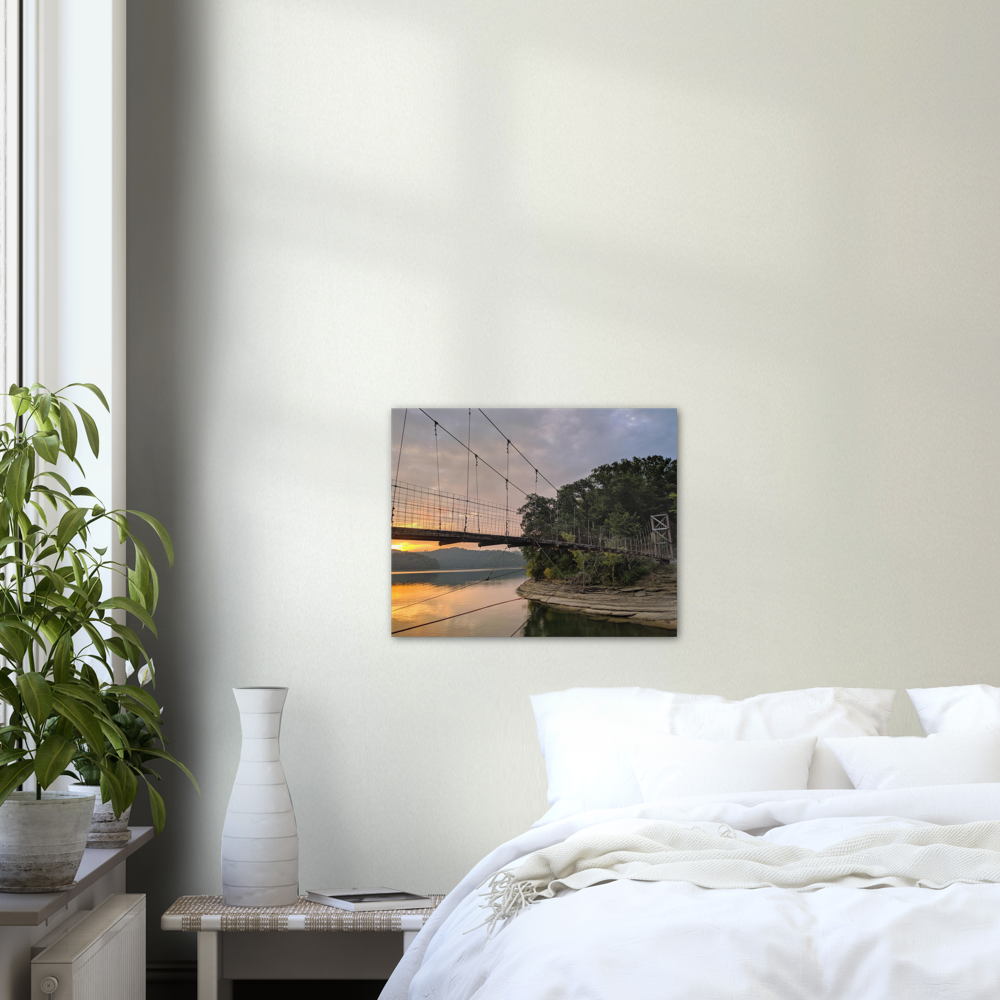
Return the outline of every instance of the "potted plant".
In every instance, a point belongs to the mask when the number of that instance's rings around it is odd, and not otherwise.
[[[160,707],[141,683],[154,683],[153,666],[135,629],[112,616],[115,611],[128,613],[155,635],[154,616],[159,580],[147,547],[132,532],[128,514],[141,518],[156,532],[171,565],[174,553],[169,535],[156,519],[140,511],[108,510],[85,485],[73,488],[55,465],[67,461],[85,475],[78,453],[78,415],[93,456],[99,453],[98,427],[86,409],[38,384],[9,389],[14,421],[0,427],[0,659],[0,697],[9,707],[9,722],[0,728],[0,891],[51,891],[72,883],[89,831],[93,805],[92,797],[44,791],[80,756],[100,773],[100,792],[118,818],[135,798],[140,777],[146,782],[154,824],[159,833],[165,822],[164,800],[149,783],[146,760],[164,758],[193,775],[163,748]],[[152,738],[139,757],[119,718],[122,712],[141,721]],[[112,559],[94,530],[101,525],[112,525],[124,550],[124,562]],[[116,684],[111,662],[116,655],[126,661],[134,683]],[[128,597],[110,594],[114,573],[127,578]],[[72,384],[90,390],[107,410],[105,395],[93,384]],[[35,792],[14,791],[32,774],[36,780]],[[79,843],[79,851],[64,849],[69,842]]]
[[[116,755],[114,745],[105,737],[104,745],[96,752],[86,745],[80,746],[80,752],[73,758],[72,765],[80,779],[76,787],[84,794],[89,793],[95,796],[93,815],[86,847],[91,848],[117,848],[126,845],[132,836],[127,826],[132,804],[127,805],[119,815],[115,814],[113,801],[109,798],[107,786],[103,790],[100,761]],[[159,780],[159,775],[147,765],[156,758],[156,738],[145,719],[128,710],[114,695],[105,692],[103,700],[107,709],[126,740],[125,752],[119,755],[135,773]],[[49,719],[49,725],[57,721]]]

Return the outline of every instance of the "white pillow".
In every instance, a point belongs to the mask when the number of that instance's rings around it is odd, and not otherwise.
[[[643,803],[642,793],[631,764],[630,752],[639,737],[673,735],[720,740],[770,740],[806,736],[819,736],[808,788],[852,787],[842,767],[823,742],[823,736],[884,736],[895,692],[891,690],[822,688],[764,694],[734,702],[716,695],[681,694],[634,687],[630,688],[579,688],[531,696],[540,745],[546,764],[550,809],[537,825],[589,810],[621,807]]]
[[[870,790],[917,787],[922,786],[1000,782],[1000,731],[981,729],[968,734],[934,734],[926,737],[891,737],[837,738],[828,740],[829,745],[858,789]]]
[[[927,734],[938,733],[966,732],[971,729],[989,726],[1000,728],[1000,688],[983,684],[907,690],[917,712],[921,725]]]
[[[816,737],[804,737],[781,740],[717,741],[676,736],[665,736],[641,741],[632,751],[631,762],[645,802],[653,802],[675,797],[715,793],[806,788]]]

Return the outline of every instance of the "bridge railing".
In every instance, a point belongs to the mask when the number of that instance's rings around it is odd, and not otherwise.
[[[572,539],[575,543],[613,552],[617,552],[629,555],[650,557],[662,560],[673,560],[673,552],[668,550],[661,540],[648,529],[637,534],[625,536],[607,532],[599,528],[595,529],[575,523],[568,519],[560,519],[549,525],[534,523],[528,537],[550,538],[561,541]]]
[[[392,481],[392,526],[509,537],[520,537],[522,533],[521,520],[515,508],[508,508],[502,505],[406,483]]]
[[[392,481],[392,526],[515,539],[534,538],[541,542],[563,542],[571,539],[577,544],[634,555],[673,560],[675,551],[668,549],[663,538],[648,529],[637,535],[623,536],[605,533],[566,519],[558,519],[549,525],[533,521],[526,532],[516,508],[402,482]]]

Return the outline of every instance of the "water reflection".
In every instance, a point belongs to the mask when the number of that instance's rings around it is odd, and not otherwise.
[[[560,611],[535,602],[529,602],[529,618],[519,635],[530,637],[548,637],[587,636],[610,637],[667,637],[676,635],[675,630],[668,630],[624,622],[594,620],[577,613]]]
[[[613,637],[666,637],[672,632],[629,623],[592,620],[580,614],[559,611],[519,597],[515,591],[527,577],[523,569],[501,568],[497,570],[460,570],[425,572],[396,572],[391,575],[392,633],[401,637],[434,636],[525,637],[561,637],[584,636]]]
[[[493,570],[392,573],[392,633],[405,636],[512,636],[528,616],[527,602],[516,594],[516,589],[527,578],[523,568]]]

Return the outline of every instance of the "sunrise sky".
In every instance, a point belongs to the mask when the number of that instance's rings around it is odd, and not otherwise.
[[[398,462],[398,481],[437,488],[439,468],[441,491],[476,496],[476,460],[445,431],[444,427],[479,455],[478,499],[503,504],[505,500],[504,479],[486,468],[484,461],[509,477],[511,508],[522,505],[524,492],[535,492],[535,468],[539,471],[537,491],[544,496],[554,497],[555,491],[542,477],[558,487],[587,476],[594,467],[626,458],[659,455],[672,458],[677,456],[677,409],[504,409],[482,408],[504,434],[499,433],[476,407],[470,410],[424,406],[429,418],[417,408],[408,409],[401,458],[400,442],[404,419],[404,409],[392,410],[391,476],[395,478]],[[405,541],[392,543],[394,548],[412,551],[435,549],[437,545]],[[433,419],[439,421],[436,463]],[[506,438],[511,440],[508,474]],[[515,444],[531,462],[526,462],[514,449]]]

